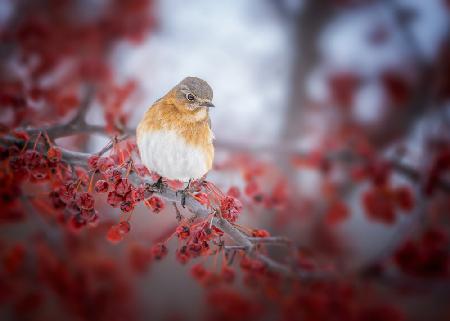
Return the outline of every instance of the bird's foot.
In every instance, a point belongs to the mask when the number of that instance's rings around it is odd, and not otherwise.
[[[152,186],[153,190],[159,193],[162,193],[165,187],[165,183],[163,181],[162,177],[159,177],[158,181],[153,184]]]
[[[183,215],[181,213],[176,204],[176,202],[173,202],[173,205],[175,209],[176,213],[176,218],[179,223],[184,219]]]
[[[176,194],[181,194],[181,204],[183,208],[185,208],[186,200],[187,196],[192,192],[191,186],[191,182],[192,180],[190,179],[186,187],[182,190],[177,191]]]

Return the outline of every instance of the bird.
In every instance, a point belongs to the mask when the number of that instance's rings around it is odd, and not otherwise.
[[[213,134],[209,114],[210,108],[215,107],[212,102],[213,96],[213,90],[207,82],[197,77],[186,77],[161,98],[154,102],[152,106],[147,110],[138,125],[136,131],[136,140],[142,163],[147,168],[165,179],[181,181],[189,186],[191,180],[203,179],[212,168],[214,156]]]

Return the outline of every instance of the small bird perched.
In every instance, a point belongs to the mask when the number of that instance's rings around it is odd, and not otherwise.
[[[204,80],[194,77],[186,77],[165,95],[154,103],[147,111],[137,128],[137,143],[143,164],[149,169],[168,179],[188,182],[192,179],[202,178],[212,167],[214,155],[213,136],[210,124],[209,108],[214,107],[212,103],[213,93],[212,89]]]

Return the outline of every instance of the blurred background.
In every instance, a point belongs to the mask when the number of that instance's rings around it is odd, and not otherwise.
[[[438,226],[448,233],[448,183],[439,184],[445,189],[432,195],[422,192],[436,158],[450,147],[450,2],[445,0],[268,0],[186,1],[178,0],[130,1],[129,6],[108,0],[36,1],[33,5],[26,1],[0,0],[2,82],[17,81],[29,92],[37,85],[43,91],[52,88],[80,91],[67,76],[80,66],[78,60],[91,61],[91,66],[109,65],[108,87],[102,87],[106,78],[97,78],[100,98],[94,101],[87,114],[88,123],[104,126],[112,123],[134,130],[147,108],[187,75],[205,79],[213,87],[215,109],[210,113],[217,151],[215,168],[207,177],[224,191],[236,186],[242,192],[240,198],[245,207],[238,224],[266,229],[272,235],[284,235],[320,262],[328,262],[347,271],[366,271],[389,257],[410,237],[418,237],[429,226]],[[180,265],[175,259],[176,241],[169,245],[169,256],[160,262],[153,262],[138,273],[121,271],[133,315],[140,320],[198,320],[208,313],[211,304],[205,301],[205,290],[191,276],[190,264]],[[132,230],[120,244],[113,245],[88,233],[78,235],[88,257],[90,245],[96,248],[96,255],[107,253],[123,264],[134,254],[175,227],[174,211],[169,205],[158,215],[149,215],[146,206],[139,206],[133,213]],[[404,318],[376,318],[372,320],[448,320],[448,239],[444,256],[444,291],[413,296],[412,301],[397,297],[397,292],[382,292],[407,311]],[[34,39],[25,60],[17,51],[14,32],[23,17],[41,19],[49,30],[58,29],[61,17],[75,25],[92,24],[92,29],[86,29],[82,39],[92,38],[87,49],[98,43],[96,50],[77,48],[77,37],[72,41],[62,34],[53,37],[32,24],[28,27]],[[39,125],[67,119],[69,112],[43,107],[32,97],[21,117],[17,116],[18,108],[3,102],[0,117],[2,126],[10,129],[19,125]],[[367,196],[372,187],[371,177],[379,173],[379,159],[389,159],[394,165],[388,180],[391,191],[407,191],[397,207],[385,193],[374,201]],[[6,319],[49,319],[65,315],[55,299],[34,316],[17,314],[6,303],[1,310]],[[96,152],[109,142],[109,137],[92,135],[81,139],[69,137],[59,140],[62,146],[75,146],[85,152]],[[66,47],[52,46],[48,43],[68,43],[67,59],[61,57],[38,80],[29,70],[40,61],[43,48],[51,55],[65,51]],[[1,227],[4,249],[11,240],[20,240],[27,248],[33,224],[7,225]],[[118,108],[107,99],[113,99],[112,88],[129,88],[134,88]],[[118,211],[110,208],[104,203],[100,209],[104,221],[116,219]],[[364,167],[349,150],[374,162],[372,168]],[[128,11],[134,13],[117,28],[113,23]],[[291,320],[263,313],[262,320]],[[117,40],[109,35],[122,33],[132,41]],[[448,164],[444,164],[439,178],[448,179]],[[105,13],[113,15],[110,22],[101,20]],[[236,284],[238,291],[246,292],[244,284]],[[54,8],[64,8],[64,16]],[[88,76],[76,73],[78,80]],[[28,191],[35,192],[37,187],[28,187]],[[258,298],[258,290],[249,297]]]

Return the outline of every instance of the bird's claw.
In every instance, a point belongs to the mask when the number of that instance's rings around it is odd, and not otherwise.
[[[181,202],[180,202],[182,207],[185,208],[187,195],[189,193],[189,189],[188,191],[186,187],[185,189],[177,191],[176,193],[177,195],[180,194],[181,196]]]
[[[184,209],[185,208],[187,195],[191,192],[190,185],[191,181],[190,179],[186,187],[182,190],[176,192],[177,194],[180,193],[181,195],[181,205]]]
[[[153,189],[159,193],[162,193],[164,188],[164,183],[162,177],[160,177],[157,182],[156,182],[152,185]]]

